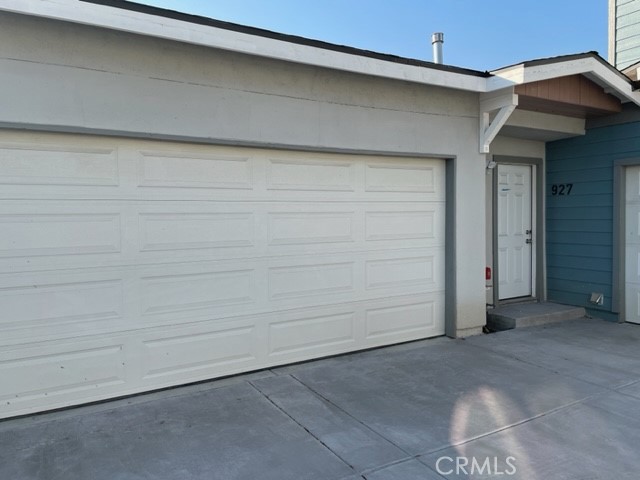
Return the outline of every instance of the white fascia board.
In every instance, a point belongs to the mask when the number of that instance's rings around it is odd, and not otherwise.
[[[633,91],[631,83],[592,56],[579,59],[541,64],[527,67],[523,64],[492,72],[493,77],[487,78],[487,91],[494,91],[510,86],[579,74],[584,75],[604,88],[606,92],[619,98],[623,103],[630,102],[640,105],[640,92]]]
[[[110,29],[252,55],[291,62],[410,82],[477,92],[484,91],[486,87],[486,78],[411,65],[407,65],[304,45],[203,25],[101,5],[70,0],[0,0],[0,11],[4,11]]]

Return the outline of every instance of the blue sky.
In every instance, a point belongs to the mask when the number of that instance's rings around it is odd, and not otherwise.
[[[439,30],[445,33],[444,60],[446,64],[482,70],[491,70],[525,60],[594,50],[607,58],[607,0],[336,0],[137,0],[138,2],[218,19],[380,52],[427,60],[432,60],[430,34]]]

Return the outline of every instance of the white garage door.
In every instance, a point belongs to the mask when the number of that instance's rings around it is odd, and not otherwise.
[[[640,166],[635,166],[626,168],[626,199],[625,204],[626,213],[625,220],[626,228],[625,241],[626,245],[625,252],[625,272],[626,277],[625,288],[625,313],[626,321],[634,323],[640,323]]]
[[[0,415],[5,417],[123,395],[354,350],[444,334],[444,161],[252,149],[66,135],[5,132],[0,133]]]

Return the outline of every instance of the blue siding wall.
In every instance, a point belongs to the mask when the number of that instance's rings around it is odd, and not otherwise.
[[[618,316],[612,312],[613,244],[613,167],[615,160],[640,157],[640,122],[590,129],[585,136],[548,143],[546,152],[547,184],[546,190],[547,270],[548,300],[556,302],[587,307],[593,315],[613,319]],[[552,195],[552,184],[574,184],[569,196]],[[591,292],[601,292],[605,295],[603,307],[595,307],[588,302]]]

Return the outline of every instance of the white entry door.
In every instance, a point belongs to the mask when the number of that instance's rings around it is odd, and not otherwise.
[[[626,321],[634,323],[640,323],[640,166],[627,167],[626,175],[625,224],[625,298],[625,317]]]
[[[532,295],[532,252],[532,167],[527,165],[498,165],[498,198],[497,207],[498,229],[498,249],[499,299],[507,299]]]

